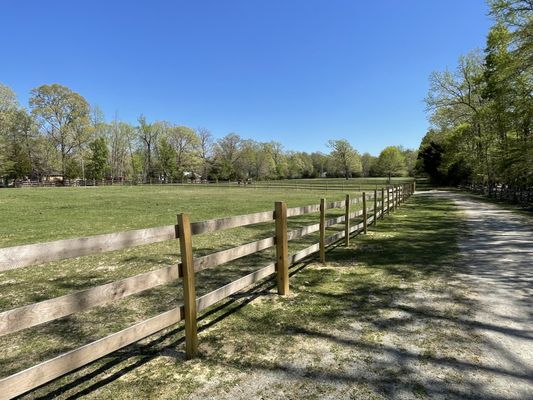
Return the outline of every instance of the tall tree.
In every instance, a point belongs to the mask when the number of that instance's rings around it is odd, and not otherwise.
[[[82,96],[66,87],[58,84],[39,86],[31,91],[30,104],[33,113],[37,118],[41,126],[52,141],[59,151],[61,156],[61,173],[64,177],[67,157],[72,153],[72,151],[87,141],[89,129],[89,106],[86,100]]]
[[[110,157],[109,161],[110,165],[110,173],[112,179],[120,178],[124,178],[129,170],[128,166],[129,154],[128,150],[129,142],[129,138],[126,130],[122,126],[115,115],[115,118],[112,124],[108,126],[107,133],[107,140],[109,144],[110,152]]]
[[[377,163],[377,167],[380,173],[388,177],[389,183],[391,182],[391,176],[400,176],[406,174],[405,164],[405,160],[403,155],[401,151],[398,147],[394,146],[390,146],[382,150],[378,158]]]
[[[19,107],[16,96],[12,90],[6,86],[0,84],[0,177],[11,179],[20,179],[29,176],[35,176],[38,172],[33,161],[37,155],[38,148],[35,144],[38,134],[33,117],[24,109]]]
[[[219,171],[219,177],[222,179],[234,179],[242,177],[239,170],[238,172],[237,164],[241,156],[242,140],[240,136],[234,133],[230,133],[217,141],[215,149],[215,160],[217,164],[217,168]]]
[[[144,148],[144,160],[143,177],[145,181],[151,181],[156,175],[154,165],[154,152],[160,131],[156,126],[147,122],[145,116],[141,115],[138,119],[139,125],[137,129],[139,138]]]
[[[201,142],[193,129],[183,126],[173,126],[168,131],[168,142],[174,149],[176,156],[177,175],[180,179],[183,178],[185,172],[193,172],[198,161],[198,147]]]
[[[159,162],[163,175],[163,181],[168,184],[177,174],[177,170],[178,170],[176,161],[177,159],[176,151],[174,149],[168,142],[167,138],[164,137],[160,139],[158,152],[159,154]]]
[[[104,137],[100,136],[92,141],[89,145],[90,150],[91,154],[90,160],[88,166],[88,170],[89,178],[92,179],[100,180],[104,178],[106,173],[107,165],[109,154],[108,148]]]
[[[349,179],[353,173],[358,173],[362,170],[360,157],[358,153],[351,145],[348,141],[344,139],[328,141],[328,146],[332,149],[330,155],[334,166],[342,175],[345,179]]]
[[[377,162],[377,158],[371,155],[370,153],[366,152],[361,156],[362,172],[362,176],[367,177],[372,176],[372,174],[371,174],[375,168],[376,162]]]
[[[322,153],[323,152],[314,152],[310,154],[310,155],[313,166],[313,169],[314,177],[324,177],[326,174],[326,168],[328,160],[328,156],[327,155]]]
[[[405,169],[408,176],[413,177],[415,176],[416,172],[416,165],[418,153],[418,151],[410,149],[406,149],[401,146],[399,148],[402,153],[404,159],[405,165]]]
[[[209,169],[211,162],[214,144],[213,136],[209,130],[201,127],[196,130],[197,137],[199,142],[198,147],[198,155],[201,161],[201,174],[203,179],[207,179]]]
[[[531,186],[533,182],[533,43],[533,2],[529,0],[489,0],[492,16],[496,17],[496,24],[490,29],[484,54],[476,52],[460,58],[456,72],[437,72],[432,75],[429,95],[426,99],[432,125],[431,140],[424,139],[420,148],[419,163],[432,178],[450,184],[472,181],[488,183],[490,188],[495,182],[516,186]]]
[[[18,108],[18,103],[16,95],[12,89],[7,86],[0,83],[0,114],[10,110],[14,110]]]

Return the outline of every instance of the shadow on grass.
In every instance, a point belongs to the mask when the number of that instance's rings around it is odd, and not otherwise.
[[[100,377],[97,381],[68,397],[68,399],[77,399],[89,394],[160,356],[162,352],[168,349],[174,349],[184,343],[184,328],[182,324],[176,328],[169,330],[158,337],[143,344],[134,344],[118,351],[100,361],[102,365],[66,384],[44,395],[35,398],[44,400],[53,399],[94,379]],[[212,307],[198,317],[198,332],[201,333],[238,311],[258,297],[269,294],[276,286],[271,277],[247,290],[247,291],[234,294],[220,304]],[[309,263],[304,262],[293,266],[290,270],[290,277],[299,272]],[[171,351],[172,355],[185,362],[185,351]],[[111,371],[122,364],[131,363],[107,375]],[[86,366],[68,374],[73,375],[87,368]],[[54,384],[51,382],[43,386]]]
[[[203,332],[231,316],[225,336],[236,337],[246,332],[228,357],[210,354],[211,361],[216,364],[241,370],[281,371],[290,379],[309,379],[316,382],[353,384],[360,382],[368,385],[376,392],[393,399],[398,392],[423,396],[443,396],[449,398],[480,398],[493,400],[500,399],[467,375],[479,371],[509,377],[524,382],[532,382],[530,375],[439,354],[440,347],[454,346],[462,350],[470,345],[470,334],[475,329],[493,330],[508,335],[530,338],[529,334],[515,329],[506,329],[488,324],[480,324],[467,317],[477,306],[462,295],[461,290],[455,290],[458,259],[457,238],[463,226],[448,201],[419,196],[396,211],[393,217],[378,221],[377,227],[372,226],[368,236],[353,240],[351,247],[334,246],[328,250],[327,257],[331,264],[324,268],[305,268],[308,264],[300,264],[291,269],[291,286],[296,296],[276,299],[283,307],[283,313],[267,304],[256,307],[244,307],[258,297],[271,294],[274,287],[272,280],[265,281],[245,292],[236,294],[199,317],[199,331]],[[181,363],[184,359],[184,353],[175,349],[183,343],[183,330],[181,326],[164,333],[158,338],[128,347],[93,364],[91,372],[87,367],[60,381],[62,386],[38,398],[50,399],[76,389],[68,398],[75,399],[91,393],[160,356],[165,351]],[[319,340],[367,355],[371,360],[366,368],[340,371],[313,366],[298,368],[290,359],[256,360],[246,349],[244,342],[267,336],[268,341],[285,341],[296,336]],[[430,333],[413,331],[413,325],[432,326],[436,350],[420,353],[404,346],[363,338],[353,327],[354,322],[372,328],[374,333],[399,335],[409,341]],[[424,298],[417,299],[417,285],[430,285],[433,280],[449,282],[448,288],[437,287],[431,293],[437,300],[453,303],[456,309],[451,312]],[[447,368],[464,377],[453,385],[436,375],[420,377],[413,363],[426,364],[436,368]],[[224,339],[216,335],[206,335],[200,339],[207,344],[219,346]],[[213,277],[211,283],[219,285],[224,281]],[[234,271],[239,275],[246,269],[244,265]],[[463,335],[454,335],[459,330]]]

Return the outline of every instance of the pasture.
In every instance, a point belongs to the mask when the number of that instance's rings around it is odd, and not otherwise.
[[[274,200],[283,199],[290,207],[316,204],[319,198],[328,195],[328,201],[342,200],[346,192],[334,190],[291,190],[272,188],[255,188],[187,186],[141,186],[137,187],[112,187],[8,190],[0,192],[3,210],[7,210],[2,228],[2,247],[7,246],[175,223],[175,213],[188,212],[194,221],[272,209]],[[1,337],[0,348],[4,349],[0,356],[1,378],[127,327],[134,323],[165,311],[179,304],[182,297],[180,283],[175,283],[155,288],[134,296],[45,324]],[[0,281],[0,312],[114,281],[176,263],[179,254],[177,241],[168,241],[104,254],[60,261],[3,272]],[[274,253],[269,249],[197,274],[197,295],[200,296],[253,271],[272,259]],[[194,239],[195,256],[209,253],[272,235],[273,223],[263,224],[217,232]],[[317,221],[317,215],[310,214],[294,218],[289,223],[290,230]],[[317,235],[310,235],[289,244],[291,252],[298,250],[317,240]],[[331,210],[327,217],[341,215],[342,211]],[[342,227],[334,226],[328,230],[342,230]]]
[[[291,180],[258,184],[271,186],[263,188],[239,186],[235,184],[203,185],[160,185],[48,188],[0,191],[0,208],[2,212],[2,221],[0,225],[0,247],[3,247],[140,228],[172,224],[176,221],[176,214],[181,212],[189,213],[193,221],[243,214],[270,209],[276,200],[286,201],[289,207],[316,203],[320,197],[326,197],[330,200],[340,200],[345,194],[366,189],[373,190],[386,184],[387,180],[382,178],[348,179],[327,179],[330,186],[326,191],[323,179],[311,180]],[[308,187],[313,185],[322,189],[288,190],[277,186],[289,184],[303,185],[303,181]],[[393,185],[409,180],[403,179],[393,179]]]

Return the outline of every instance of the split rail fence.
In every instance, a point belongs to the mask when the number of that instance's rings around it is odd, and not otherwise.
[[[321,262],[325,262],[325,251],[328,246],[341,240],[348,246],[351,235],[367,232],[367,227],[394,210],[415,191],[415,183],[407,183],[354,196],[346,195],[345,200],[331,202],[321,199],[320,204],[291,208],[287,208],[285,202],[275,202],[275,210],[191,223],[187,214],[179,214],[177,224],[166,226],[20,246],[0,249],[0,272],[42,263],[95,254],[164,241],[179,239],[181,259],[177,264],[110,283],[6,311],[0,313],[0,336],[26,329],[101,305],[109,303],[143,291],[181,279],[183,284],[183,304],[149,319],[137,323],[127,328],[4,378],[0,379],[0,398],[10,399],[36,388],[118,350],[176,324],[181,321],[185,321],[185,347],[187,359],[195,357],[198,345],[197,332],[197,314],[233,294],[275,273],[278,293],[286,296],[289,292],[289,267],[318,251]],[[207,268],[214,267],[253,254],[275,246],[276,259],[262,268],[200,297],[195,296],[195,273]],[[270,237],[200,257],[194,257],[191,238],[196,235],[261,223],[275,221],[275,235]],[[319,222],[292,231],[287,231],[287,218],[319,212]],[[319,231],[319,242],[293,254],[288,253],[288,242]],[[330,236],[326,236],[326,227],[344,223],[344,229]],[[344,215],[327,219],[326,210],[344,208]],[[354,212],[349,209],[355,204],[362,204],[362,209]],[[363,219],[353,221],[357,216]]]
[[[533,186],[514,186],[502,184],[476,184],[472,183],[468,185],[460,186],[461,189],[467,190],[477,194],[480,194],[495,199],[525,205],[533,205]]]

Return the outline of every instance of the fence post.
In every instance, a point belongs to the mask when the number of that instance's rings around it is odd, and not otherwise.
[[[367,233],[367,216],[366,197],[366,193],[364,192],[362,193],[363,199],[362,197],[363,203],[363,230],[366,235]]]
[[[402,204],[402,185],[398,185],[398,207],[399,209]]]
[[[398,192],[397,197],[398,197],[397,201],[398,207],[399,208],[401,204],[401,185],[398,185]]]
[[[382,221],[384,219],[385,209],[385,200],[384,189],[382,186],[381,193],[381,217]]]
[[[399,209],[400,203],[400,187],[398,186],[396,186],[396,200],[395,211],[398,207]]]
[[[378,225],[377,224],[378,209],[377,208],[377,189],[375,189],[374,192],[374,208],[373,212],[374,216],[374,226]]]
[[[391,214],[390,213],[391,204],[390,201],[390,188],[388,185],[387,190],[387,215]]]
[[[350,225],[350,195],[346,193],[345,206],[345,246],[349,246]]]
[[[325,218],[326,204],[326,200],[325,198],[321,198],[320,203],[320,221],[319,228],[320,236],[319,243],[320,261],[325,264]]]
[[[289,295],[288,254],[287,218],[287,210],[286,203],[282,202],[275,202],[276,246],[276,270],[278,294],[283,295]]]
[[[187,214],[180,214],[177,216],[181,258],[183,279],[183,292],[185,317],[185,335],[186,359],[193,359],[197,354],[198,343],[197,334],[197,322],[196,318],[197,314],[196,307],[195,282],[195,277],[192,244],[192,238],[189,218]]]

